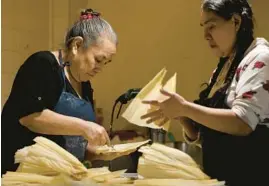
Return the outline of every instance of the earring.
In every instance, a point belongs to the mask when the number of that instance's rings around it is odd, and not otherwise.
[[[236,30],[236,32],[238,32],[240,27],[239,26],[239,19],[238,21],[235,17],[234,21]]]
[[[71,62],[66,62],[62,65],[70,67],[71,66]]]

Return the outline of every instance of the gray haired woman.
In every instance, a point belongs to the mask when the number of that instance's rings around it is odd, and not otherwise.
[[[14,155],[17,150],[33,143],[33,139],[37,136],[43,136],[52,140],[73,154],[81,161],[85,160],[92,146],[103,145],[109,142],[109,138],[105,129],[101,126],[95,123],[91,86],[89,81],[104,68],[104,66],[112,61],[112,57],[116,53],[117,37],[110,24],[100,17],[100,13],[96,12],[91,9],[88,9],[81,12],[80,18],[69,30],[65,39],[65,48],[57,51],[40,51],[33,54],[25,61],[18,71],[9,97],[2,111],[2,175],[7,171],[14,171],[18,167],[14,163]]]

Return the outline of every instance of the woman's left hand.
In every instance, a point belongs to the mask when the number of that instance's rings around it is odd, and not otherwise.
[[[159,91],[164,95],[168,97],[169,98],[164,101],[160,102],[161,101],[155,100],[143,101],[144,104],[149,104],[153,106],[157,106],[159,109],[149,113],[142,116],[141,115],[141,119],[148,119],[147,122],[147,123],[151,123],[158,120],[163,119],[163,120],[164,121],[159,124],[160,126],[166,123],[168,120],[178,118],[176,117],[184,116],[185,114],[185,106],[187,102],[183,97],[178,94],[174,93],[171,93],[162,89]]]

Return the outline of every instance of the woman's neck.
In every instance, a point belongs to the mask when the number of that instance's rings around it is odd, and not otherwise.
[[[229,62],[230,61],[234,61],[233,60],[236,54],[236,52],[237,51],[233,50],[228,57]]]
[[[65,49],[61,49],[62,56],[63,62],[67,62],[67,61],[71,62],[70,56],[66,50]]]
[[[69,64],[70,65],[66,66],[66,71],[65,71],[67,75],[70,82],[72,81],[74,83],[78,83],[76,84],[82,83],[79,80],[78,76],[79,76],[75,67],[72,60],[71,59],[70,55],[67,51],[62,49],[62,51],[61,49],[62,55],[63,63],[69,62]]]

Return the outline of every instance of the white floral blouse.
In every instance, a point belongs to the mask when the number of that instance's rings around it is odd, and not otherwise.
[[[227,97],[226,101],[227,105],[231,108],[233,112],[250,126],[254,131],[257,125],[265,125],[269,128],[269,43],[263,38],[256,38],[246,52],[244,59],[240,63],[237,69],[234,77],[230,87],[227,91]]]
[[[259,125],[265,125],[269,128],[269,43],[266,39],[262,38],[256,38],[252,43],[245,53],[245,57],[243,59],[240,63],[236,71],[235,75],[231,84],[227,91],[226,104],[230,107],[233,112],[244,121],[254,130]],[[200,135],[196,141],[190,141],[183,129],[183,136],[186,142],[190,144],[194,144],[199,145]]]

